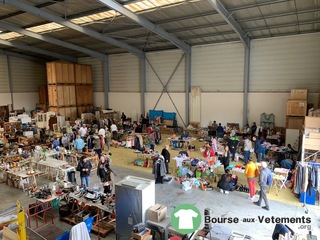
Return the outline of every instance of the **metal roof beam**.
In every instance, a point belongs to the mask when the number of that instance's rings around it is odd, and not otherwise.
[[[0,20],[4,20],[8,18],[17,16],[22,14],[26,12],[24,11],[20,11],[22,10],[11,13],[8,14],[0,17]],[[35,6],[35,7],[40,8],[41,8],[45,7],[50,6],[59,2],[63,2],[65,0],[54,0],[56,1],[52,1],[40,4]]]
[[[42,59],[38,57],[35,57],[23,54],[10,51],[4,49],[0,49],[0,54],[3,55],[10,56],[14,57],[21,58],[37,62],[44,63],[49,60],[47,59]]]
[[[9,1],[5,1],[4,3],[5,5],[9,5],[20,9],[27,12],[41,17],[60,24],[66,27],[82,33],[113,45],[123,49],[139,57],[143,57],[144,55],[143,51],[140,50],[128,45],[129,44],[124,43],[112,38],[94,31],[86,27],[80,26],[62,18],[40,9],[29,5],[17,0],[11,0]]]
[[[244,32],[240,26],[232,16],[229,12],[220,1],[221,0],[208,0],[209,2],[216,10],[221,16],[233,29],[236,32],[240,39],[246,47],[249,47],[249,44],[250,40],[246,33]]]
[[[26,30],[7,23],[1,22],[0,23],[0,27],[15,32],[34,38],[60,46],[68,48],[76,51],[81,52],[98,59],[103,60],[105,59],[106,55],[86,48],[82,47],[63,41],[47,36],[43,34],[38,34],[31,31]]]
[[[0,39],[0,44],[15,48],[22,49],[27,51],[34,52],[40,54],[45,55],[59,59],[75,63],[77,62],[77,59],[73,57],[57,53],[41,49],[34,47],[29,46],[22,44],[15,43],[11,41],[11,42]]]
[[[151,31],[159,35],[173,43],[176,46],[182,50],[183,52],[188,53],[191,51],[191,46],[186,43],[166,31],[159,26],[156,25],[147,20],[139,15],[136,14],[127,9],[122,5],[113,0],[98,0],[101,2],[118,12],[132,20]]]

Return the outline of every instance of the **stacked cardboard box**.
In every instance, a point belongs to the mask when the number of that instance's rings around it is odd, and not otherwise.
[[[287,102],[286,127],[288,129],[302,129],[304,124],[304,116],[305,118],[307,112],[307,108],[308,90],[306,89],[292,89],[291,92],[290,98]]]
[[[74,120],[78,117],[80,117],[82,113],[88,110],[93,108],[93,98],[92,75],[92,70],[90,65],[77,64],[73,64],[61,62],[51,62],[47,64],[47,83],[49,112],[50,111],[58,112],[60,115],[64,115],[67,119]]]

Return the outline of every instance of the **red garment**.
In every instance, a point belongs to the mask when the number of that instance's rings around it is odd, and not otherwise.
[[[250,198],[254,197],[255,196],[256,188],[255,186],[256,182],[256,178],[252,178],[254,179],[247,179],[248,185],[249,186]]]
[[[215,156],[215,153],[212,147],[211,146],[209,150],[206,149],[203,154],[203,156],[204,158],[213,157]]]
[[[151,127],[148,127],[147,130],[147,134],[151,134],[153,131]]]

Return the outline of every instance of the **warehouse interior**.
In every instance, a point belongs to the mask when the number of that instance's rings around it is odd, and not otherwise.
[[[225,125],[229,123],[238,123],[241,129],[246,125],[261,122],[261,114],[274,115],[274,125],[283,133],[298,121],[298,131],[303,128],[301,121],[314,110],[319,118],[320,100],[320,0],[301,1],[297,0],[85,0],[2,0],[0,6],[0,106],[8,105],[11,110],[23,110],[27,115],[43,104],[39,98],[40,88],[49,84],[48,67],[51,63],[71,64],[90,67],[91,83],[82,85],[84,91],[90,92],[90,99],[87,103],[78,92],[75,97],[78,101],[83,101],[81,113],[94,108],[101,110],[108,109],[123,112],[133,121],[139,121],[140,114],[145,114],[152,110],[162,110],[176,113],[177,124],[182,130],[196,122],[203,128],[210,126],[214,120]],[[119,174],[115,178],[119,181],[125,177],[136,154],[123,152],[112,147],[114,165]],[[303,114],[291,116],[288,103],[292,97],[292,89],[305,89],[308,95],[303,101]],[[305,215],[304,208],[298,203],[295,207],[275,200],[274,205],[279,213],[283,208],[291,216]],[[254,239],[268,239],[268,232],[272,233],[273,226],[263,226],[257,231],[250,227]],[[309,207],[313,227],[319,230],[319,205]],[[135,175],[152,179],[151,169],[133,167]],[[206,200],[199,208],[203,211],[206,207],[217,208],[219,216],[230,213],[219,210],[222,206]],[[236,212],[243,195],[237,193],[231,201],[231,213]],[[177,200],[181,195],[171,195],[173,203],[192,202],[193,196],[188,192],[188,197]],[[242,216],[249,210],[252,217],[256,212],[248,206],[236,213]],[[169,204],[168,199],[158,194],[156,200],[163,204]],[[214,202],[228,201],[225,195],[218,195]],[[167,141],[163,140],[155,149],[160,152]],[[201,192],[200,196],[215,195],[219,192]],[[51,112],[60,109],[58,105],[47,106]],[[165,186],[156,185],[156,191],[165,192]],[[233,228],[240,232],[244,227],[233,224]],[[177,204],[170,204],[168,214],[172,211]],[[195,148],[199,150],[203,143],[198,141]],[[73,108],[74,104],[64,104],[60,106]],[[109,234],[105,239],[117,239]],[[168,189],[177,187],[175,181]],[[171,135],[165,132],[163,139]],[[271,217],[276,212],[267,212]],[[173,157],[177,151],[170,151]],[[202,155],[191,153],[192,157]],[[259,231],[263,232],[260,238]]]

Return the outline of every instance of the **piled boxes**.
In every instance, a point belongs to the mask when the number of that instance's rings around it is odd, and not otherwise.
[[[307,106],[308,90],[306,89],[292,89],[290,98],[287,103],[287,107],[286,128],[289,129],[297,129],[301,130],[303,128],[304,122],[304,117],[306,116],[307,110]]]
[[[77,116],[80,117],[82,113],[86,113],[93,108],[93,92],[92,71],[92,66],[90,65],[79,64],[75,64],[75,89],[76,93],[77,111]]]
[[[73,64],[61,62],[51,62],[47,64],[47,80],[48,84],[47,88],[48,92],[48,99],[49,111],[57,112],[61,115],[65,116],[66,120],[70,120],[72,121],[79,117],[83,112],[88,110],[93,107],[93,96],[92,77],[92,73],[91,66],[87,65],[77,64]]]
[[[48,90],[46,85],[42,85],[38,87],[39,95],[39,103],[36,104],[36,106],[37,108],[41,108],[43,111],[47,111],[48,109]]]

